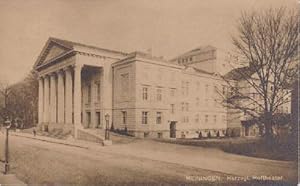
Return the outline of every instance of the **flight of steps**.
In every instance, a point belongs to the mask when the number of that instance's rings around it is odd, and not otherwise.
[[[105,131],[101,129],[91,129],[77,128],[77,139],[82,140],[98,143],[103,143],[105,135]]]

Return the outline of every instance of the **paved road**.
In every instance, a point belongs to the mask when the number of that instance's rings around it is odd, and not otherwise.
[[[106,150],[112,151],[111,152],[152,159],[165,162],[181,164],[187,166],[226,173],[241,176],[258,176],[262,175],[267,176],[283,176],[283,179],[297,182],[297,164],[294,162],[280,161],[249,157],[227,153],[217,149],[198,147],[187,146],[157,142],[148,140],[144,140],[137,143],[132,143],[125,145],[112,146]]]
[[[126,185],[140,185],[141,183],[151,185],[156,185],[160,183],[167,185],[181,185],[179,184],[199,185],[199,183],[207,185],[214,185],[215,182],[207,181],[203,182],[196,179],[213,177],[214,176],[222,178],[216,181],[222,184],[228,181],[226,176],[242,176],[265,175],[283,176],[283,179],[293,181],[296,179],[296,165],[287,162],[273,161],[259,159],[229,154],[218,150],[187,146],[168,144],[152,141],[137,140],[127,144],[120,144],[106,147],[90,144],[89,149],[85,149],[50,143],[19,137],[10,137],[11,151],[12,173],[15,173],[23,181],[27,183],[75,183],[81,185],[113,184]],[[240,182],[233,181],[228,185],[240,185]],[[195,180],[188,180],[186,176],[194,176]],[[3,137],[0,133],[0,142],[3,143]],[[4,149],[0,144],[0,153]]]

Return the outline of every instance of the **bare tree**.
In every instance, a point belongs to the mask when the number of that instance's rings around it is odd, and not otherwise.
[[[227,107],[241,111],[250,116],[263,126],[266,139],[271,139],[273,136],[272,127],[275,122],[275,114],[279,112],[280,106],[290,102],[290,85],[299,72],[297,67],[299,35],[299,14],[292,10],[288,10],[284,8],[280,8],[259,12],[243,13],[239,20],[237,29],[239,33],[231,38],[236,50],[233,56],[231,63],[242,65],[243,67],[237,68],[228,73],[224,78],[231,90],[229,94],[225,96],[224,102]]]
[[[0,116],[3,120],[10,115],[10,112],[8,108],[8,100],[11,93],[11,89],[9,83],[6,81],[2,80],[0,83],[0,98],[2,103],[0,105]]]

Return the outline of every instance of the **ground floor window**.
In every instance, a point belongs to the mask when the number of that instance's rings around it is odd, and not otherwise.
[[[142,112],[142,124],[147,124],[148,122],[148,112]]]
[[[89,127],[91,123],[91,112],[86,112],[87,118],[87,122],[86,120],[88,127]]]
[[[157,124],[161,124],[162,120],[162,112],[157,112],[156,122]]]
[[[144,138],[150,137],[149,136],[149,132],[144,132]]]
[[[127,122],[127,111],[122,111],[122,120],[123,124],[126,124]]]
[[[101,116],[100,112],[96,112],[96,122],[97,126],[96,124],[97,128],[99,128],[97,127],[101,128]]]
[[[163,133],[159,132],[160,133],[157,133],[158,138],[162,138],[163,137]]]

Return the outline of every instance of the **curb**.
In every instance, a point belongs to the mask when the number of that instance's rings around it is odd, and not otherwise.
[[[46,137],[42,137],[42,138],[38,136],[31,136],[13,132],[9,133],[13,136],[21,137],[37,140],[45,142],[53,143],[58,144],[69,146],[82,148],[87,149],[89,149],[88,145],[81,145],[73,143],[68,142],[64,140],[54,139]]]

